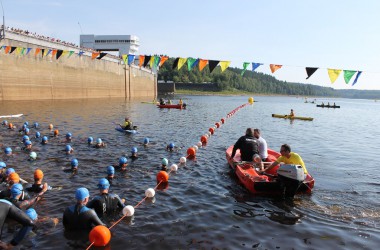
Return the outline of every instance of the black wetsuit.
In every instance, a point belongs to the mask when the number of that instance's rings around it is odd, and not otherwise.
[[[27,188],[26,187],[26,191],[33,193],[39,193],[43,190],[44,186],[44,184],[32,184],[32,186]]]
[[[259,154],[258,145],[259,147],[259,142],[255,137],[246,135],[241,137],[240,137],[233,147],[233,149],[231,157],[234,157],[237,149],[240,149],[241,156],[241,160],[244,161],[252,161],[253,159],[253,155],[255,154]]]
[[[3,199],[8,198],[12,195],[11,194],[10,190],[7,186],[6,189],[0,191],[0,199]]]
[[[9,218],[14,220],[21,224],[23,227],[19,230],[18,234],[14,237],[10,243],[14,246],[18,245],[23,239],[32,229],[34,225],[33,221],[23,212],[8,201],[0,199],[0,226],[3,227],[5,219]]]
[[[104,225],[97,215],[96,215],[95,211],[83,205],[79,205],[77,204],[69,207],[64,211],[63,218],[63,224],[66,230],[89,229],[91,229],[93,225],[97,226],[98,225]]]
[[[125,206],[118,195],[114,194],[103,193],[103,194],[97,196],[87,204],[87,207],[96,209],[95,210],[95,211],[99,217],[101,217],[105,214],[109,215],[110,214],[114,213],[118,208],[122,209]]]

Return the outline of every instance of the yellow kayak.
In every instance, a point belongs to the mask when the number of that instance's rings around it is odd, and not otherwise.
[[[159,104],[159,102],[142,102],[140,103],[149,104]]]
[[[300,117],[296,116],[292,117],[288,115],[282,115],[276,114],[272,114],[272,117],[279,118],[291,119],[295,119],[304,120],[311,121],[314,119],[310,117]]]

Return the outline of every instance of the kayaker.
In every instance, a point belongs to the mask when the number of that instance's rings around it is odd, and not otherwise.
[[[179,99],[179,105],[183,105],[183,103],[182,99]]]
[[[170,99],[168,99],[167,104],[172,104],[172,103]]]
[[[261,173],[266,172],[271,169],[275,166],[282,162],[286,164],[292,164],[301,165],[303,169],[305,174],[308,174],[308,172],[302,159],[300,155],[296,153],[292,152],[290,146],[287,144],[283,144],[280,150],[281,156],[277,158],[275,162],[274,162],[269,166],[265,168]]]
[[[243,136],[238,139],[233,148],[232,154],[231,155],[231,159],[233,159],[236,153],[236,149],[240,149],[241,157],[241,161],[252,161],[253,157],[253,155],[258,154],[259,154],[259,141],[254,137],[254,133],[252,128],[247,128],[246,133],[247,134]]]
[[[266,162],[267,160],[268,155],[267,148],[267,143],[265,139],[261,137],[261,133],[259,129],[257,128],[255,129],[254,130],[254,136],[259,142],[259,155],[262,161]]]
[[[291,111],[289,115],[290,117],[294,117],[295,115],[293,109],[291,109]]]
[[[104,223],[100,220],[95,211],[85,206],[89,200],[89,192],[87,188],[81,187],[76,190],[75,197],[77,201],[76,204],[69,207],[64,211],[63,218],[63,223],[65,230],[74,230],[87,229],[91,229],[93,225],[97,226],[98,225],[104,225]]]
[[[110,184],[108,180],[105,178],[103,178],[99,180],[98,187],[100,194],[90,201],[86,206],[95,210],[96,214],[101,218],[102,216],[106,214],[108,215],[113,213],[120,209],[124,208],[124,200],[120,199],[119,195],[114,194],[110,194],[109,191]]]
[[[124,126],[120,124],[118,125],[124,130],[133,130],[133,126],[132,122],[129,117],[127,117],[125,118],[125,122]]]
[[[33,228],[35,226],[32,220],[22,211],[15,206],[10,202],[5,200],[0,200],[0,227],[3,228],[4,223],[7,218],[11,219],[16,221],[22,225],[22,228],[20,228],[16,236],[8,243],[7,243],[0,241],[0,249],[11,249],[15,246],[19,244],[23,239]]]
[[[163,98],[160,98],[160,105],[165,105],[165,100],[164,102]]]

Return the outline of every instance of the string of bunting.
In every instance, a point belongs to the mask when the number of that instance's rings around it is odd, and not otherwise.
[[[177,172],[179,166],[186,165],[187,159],[195,159],[196,154],[197,150],[208,143],[208,139],[215,133],[216,129],[219,129],[226,121],[234,115],[242,108],[250,104],[253,104],[254,100],[251,96],[246,103],[239,106],[227,114],[226,118],[222,118],[212,126],[209,129],[205,134],[200,137],[200,141],[195,145],[187,149],[187,157],[181,157],[178,164],[171,164],[169,173],[165,171],[161,171],[156,175],[157,185],[153,188],[148,188],[145,192],[145,197],[134,206],[128,205],[123,208],[122,212],[123,216],[108,228],[104,226],[100,225],[96,226],[90,231],[89,236],[90,245],[85,249],[88,250],[93,246],[105,246],[109,243],[111,239],[111,235],[110,230],[123,220],[124,218],[133,216],[137,208],[147,199],[153,198],[155,195],[157,190],[165,189],[167,187],[170,174],[173,172]]]

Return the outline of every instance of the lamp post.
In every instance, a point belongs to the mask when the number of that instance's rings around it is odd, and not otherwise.
[[[1,5],[2,9],[3,17],[3,32],[2,36],[0,36],[1,39],[4,39],[5,37],[5,17],[4,10],[2,2],[2,0],[0,0]]]

